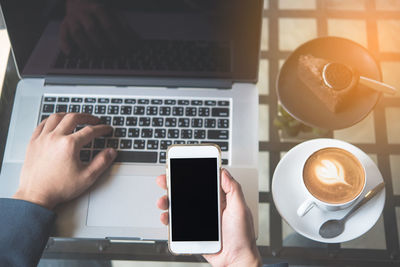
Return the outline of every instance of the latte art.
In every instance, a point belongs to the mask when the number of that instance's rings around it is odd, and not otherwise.
[[[345,180],[344,170],[342,165],[338,162],[336,160],[324,159],[322,161],[321,159],[321,164],[316,166],[315,170],[315,174],[318,179],[319,179],[321,183],[329,184],[342,183],[348,185],[349,185]]]
[[[303,177],[304,183],[310,193],[318,199],[324,202],[335,204],[345,203],[350,201],[357,197],[361,192],[364,186],[365,180],[365,175],[363,167],[357,158],[348,151],[338,148],[324,148],[313,153],[307,160],[303,169]]]

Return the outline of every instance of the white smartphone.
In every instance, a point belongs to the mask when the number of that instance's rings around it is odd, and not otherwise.
[[[174,145],[170,146],[167,152],[167,181],[169,204],[169,250],[174,254],[212,254],[217,253],[222,249],[221,230],[220,189],[220,180],[221,154],[220,149],[217,145],[209,144],[203,144],[199,145]]]

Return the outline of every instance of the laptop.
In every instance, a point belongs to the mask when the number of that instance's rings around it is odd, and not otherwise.
[[[116,161],[100,178],[96,184],[80,197],[57,207],[58,217],[52,237],[160,240],[167,240],[167,228],[159,222],[160,211],[156,207],[156,200],[166,192],[157,187],[155,178],[165,172],[165,153],[170,144],[216,143],[221,147],[223,164],[242,185],[247,202],[252,211],[256,229],[258,229],[258,95],[256,85],[258,69],[263,1],[181,0],[165,1],[157,0],[135,1],[0,1],[0,2],[20,78],[16,91],[0,179],[0,197],[11,197],[17,188],[26,148],[33,130],[44,119],[56,112],[84,112],[99,116],[102,122],[113,126],[113,133],[103,138],[97,138],[83,148],[79,158],[87,163],[104,147],[113,147],[119,152]]]

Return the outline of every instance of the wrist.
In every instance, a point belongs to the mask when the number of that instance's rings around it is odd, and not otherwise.
[[[16,193],[12,196],[12,198],[26,201],[39,205],[50,210],[54,209],[54,205],[50,204],[51,202],[52,201],[48,201],[46,197],[42,196],[39,194],[35,194],[31,192],[27,192],[23,190],[18,189]]]
[[[260,267],[262,264],[261,258],[259,253],[257,249],[250,251],[244,255],[240,256],[237,261],[228,266],[231,267],[247,266],[250,267]]]

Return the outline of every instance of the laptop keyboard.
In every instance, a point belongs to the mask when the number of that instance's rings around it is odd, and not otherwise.
[[[39,122],[57,112],[68,112],[87,113],[100,117],[101,123],[110,125],[114,128],[111,134],[101,138],[97,138],[83,148],[80,153],[81,160],[85,162],[89,161],[104,148],[111,147],[119,151],[115,162],[160,163],[166,163],[166,149],[173,144],[187,144],[214,143],[220,146],[222,153],[222,163],[225,165],[229,164],[230,139],[231,135],[231,114],[232,106],[229,98],[170,98],[138,97],[128,96],[124,97],[90,96],[76,96],[68,95],[58,96],[47,95],[43,96]],[[79,126],[75,131],[81,130],[85,126]]]

